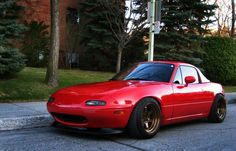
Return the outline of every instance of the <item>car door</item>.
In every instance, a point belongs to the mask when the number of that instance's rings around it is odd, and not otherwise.
[[[176,74],[175,78],[173,82],[173,90],[174,94],[173,107],[173,118],[176,119],[186,118],[196,116],[200,116],[203,112],[202,108],[202,104],[203,104],[205,99],[203,93],[200,83],[199,75],[197,71],[194,67],[190,66],[180,66],[177,71]],[[193,83],[186,85],[184,78],[188,76],[193,76],[197,80]]]

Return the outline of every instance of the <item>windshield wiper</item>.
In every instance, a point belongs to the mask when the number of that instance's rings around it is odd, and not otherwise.
[[[148,79],[140,78],[131,78],[127,79],[124,80],[146,80]]]

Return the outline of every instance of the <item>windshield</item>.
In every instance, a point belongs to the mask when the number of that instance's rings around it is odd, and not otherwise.
[[[173,64],[155,63],[144,63],[140,64],[136,64],[130,68],[124,70],[119,73],[112,78],[112,80],[139,80],[152,81],[165,82],[169,82],[173,71],[174,70],[174,66]]]

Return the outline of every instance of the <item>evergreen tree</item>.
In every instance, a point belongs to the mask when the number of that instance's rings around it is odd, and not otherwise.
[[[0,46],[0,78],[6,78],[6,76],[14,74],[17,72],[21,71],[24,67],[25,66],[25,62],[22,55],[18,50],[19,49],[9,48],[5,48]]]
[[[15,41],[21,38],[22,36],[22,32],[26,30],[25,29],[24,25],[19,23],[19,10],[23,8],[19,6],[18,6],[16,2],[16,0],[0,0],[0,45],[1,49],[0,58],[1,58],[0,63],[0,74],[1,76],[15,73],[15,72],[19,72],[24,66],[24,60],[18,50],[13,48],[14,46]]]
[[[210,5],[206,3],[206,0],[196,0],[192,1],[186,0],[163,0],[162,17],[162,29],[160,34],[156,37],[155,44],[156,42],[155,49],[155,56],[159,59],[175,60],[187,62],[198,65],[202,62],[200,58],[202,53],[201,48],[201,35],[202,35],[208,32],[205,28],[208,24],[214,22],[209,18],[214,15],[214,11],[216,7],[215,5]]]
[[[126,68],[131,65],[137,62],[143,61],[145,60],[144,55],[144,50],[147,50],[147,46],[144,42],[143,37],[146,36],[146,32],[141,32],[137,34],[138,35],[134,37],[125,48],[123,53],[122,60],[122,68]]]
[[[22,33],[25,29],[25,27],[24,25],[19,23],[19,12],[22,8],[22,7],[17,5],[16,2],[16,0],[0,0],[0,45],[4,46],[9,45],[7,46],[12,45],[12,40],[16,40],[17,39],[22,38]]]
[[[80,55],[80,66],[83,68],[93,70],[107,70],[114,71],[114,67],[116,62],[116,41],[115,41],[112,33],[109,27],[109,23],[107,22],[105,14],[107,10],[106,10],[98,4],[98,0],[87,0],[83,2],[80,2],[79,6],[80,6],[79,10],[80,18],[80,25],[79,23],[81,37],[80,44],[85,48],[84,52]]]

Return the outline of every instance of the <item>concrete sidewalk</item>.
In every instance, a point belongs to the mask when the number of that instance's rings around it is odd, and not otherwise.
[[[48,114],[46,107],[46,102],[32,102],[28,103],[0,103],[0,131],[3,130],[10,130],[26,128],[30,128],[47,126],[51,125],[53,121],[52,117]],[[236,103],[236,93],[226,93],[226,98],[228,102],[228,104]]]
[[[48,113],[46,107],[46,102],[31,102],[29,103],[0,103],[0,131],[3,130],[9,130],[26,128],[39,127],[44,126],[48,126],[54,121]]]

